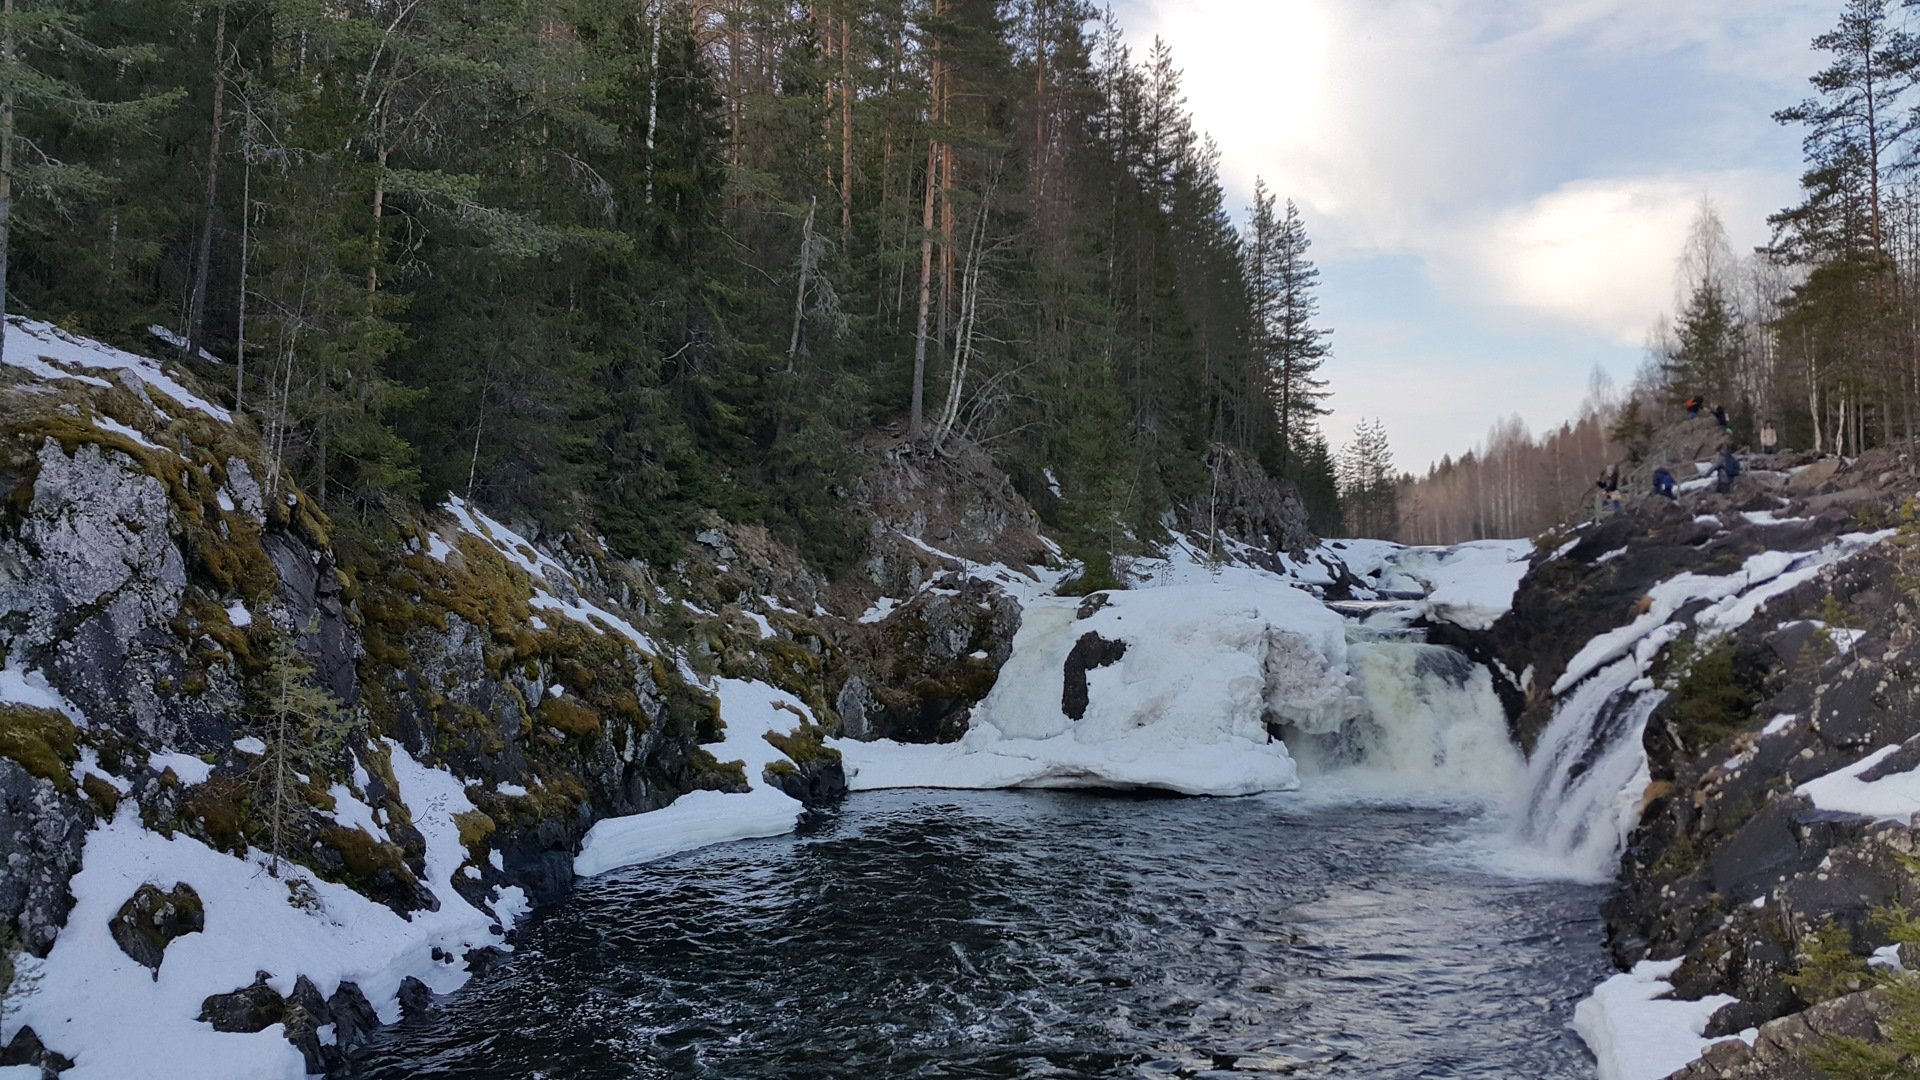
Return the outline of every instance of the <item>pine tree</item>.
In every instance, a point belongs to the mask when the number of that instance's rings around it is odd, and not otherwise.
[[[300,651],[292,635],[277,631],[271,632],[264,668],[252,683],[251,726],[264,746],[261,762],[254,769],[253,795],[257,806],[266,820],[270,875],[277,877],[286,852],[285,837],[291,816],[305,803],[299,788],[336,762],[351,726],[351,715],[331,693],[316,682],[313,666]]]
[[[141,44],[101,45],[78,35],[79,16],[58,0],[0,0],[0,342],[4,341],[10,253],[16,228],[54,227],[15,213],[17,208],[59,207],[67,201],[99,197],[111,186],[108,176],[94,165],[54,157],[34,135],[39,131],[77,125],[111,137],[128,137],[181,96],[177,92],[113,98],[91,95],[67,70],[78,57],[94,66],[124,72],[152,59],[153,49]]]

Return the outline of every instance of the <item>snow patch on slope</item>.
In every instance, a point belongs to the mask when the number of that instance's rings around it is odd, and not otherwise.
[[[68,1080],[172,1080],[296,1080],[306,1075],[303,1058],[277,1024],[255,1034],[220,1033],[198,1019],[204,998],[247,986],[264,970],[273,989],[287,995],[304,975],[327,997],[345,980],[356,983],[386,1023],[399,1019],[397,992],[404,977],[416,977],[437,993],[451,992],[469,977],[457,958],[478,947],[502,947],[501,935],[527,907],[519,888],[499,889],[490,912],[477,909],[452,889],[452,878],[466,858],[454,815],[472,808],[455,776],[420,764],[389,740],[394,777],[427,846],[425,883],[439,900],[439,909],[402,916],[346,887],[318,879],[303,868],[282,862],[279,879],[268,875],[266,855],[252,851],[244,860],[216,851],[182,833],[169,839],[144,828],[132,802],[87,834],[81,869],[71,883],[76,905],[47,958],[20,957],[14,995],[0,1024],[0,1044],[30,1025],[51,1048],[76,1060]],[[108,925],[123,902],[146,882],[167,890],[181,883],[191,885],[205,904],[205,929],[169,943],[157,974],[130,959],[111,938]]]

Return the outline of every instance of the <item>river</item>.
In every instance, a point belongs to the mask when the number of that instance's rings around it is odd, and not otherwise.
[[[592,879],[521,926],[516,953],[428,1012],[382,1032],[359,1055],[360,1080],[550,1078],[554,1080],[1105,1077],[1592,1078],[1594,1065],[1567,1025],[1574,1003],[1610,972],[1600,945],[1599,886],[1505,878],[1483,870],[1472,853],[1501,826],[1465,807],[1276,794],[1242,799],[1172,799],[1046,792],[893,791],[857,794],[788,837],[723,845]]]

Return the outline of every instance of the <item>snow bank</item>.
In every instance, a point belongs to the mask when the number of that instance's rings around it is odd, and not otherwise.
[[[1849,765],[1798,786],[1796,792],[1809,798],[1818,809],[1872,817],[1882,821],[1908,823],[1914,814],[1920,813],[1920,768],[1892,774],[1870,781],[1861,779],[1862,774],[1872,770],[1897,750],[1899,746],[1886,746]]]
[[[1702,628],[1729,631],[1745,624],[1770,600],[1814,579],[1824,568],[1852,556],[1894,535],[1892,529],[1878,532],[1848,534],[1813,552],[1766,551],[1749,557],[1738,571],[1722,576],[1685,573],[1657,584],[1646,596],[1647,609],[1631,623],[1593,638],[1573,657],[1551,691],[1560,695],[1600,668],[1632,652],[1647,652],[1639,646],[1665,630],[1668,641],[1682,628],[1669,622],[1681,608],[1700,599],[1713,602],[1695,618],[1695,623]]]
[[[1632,971],[1611,977],[1575,1007],[1573,1026],[1597,1058],[1599,1080],[1660,1080],[1689,1064],[1716,1041],[1702,1035],[1714,1012],[1738,1000],[1721,994],[1694,1002],[1671,999],[1672,985],[1666,980],[1680,967],[1681,959],[1666,961],[1641,961]]]
[[[389,740],[394,779],[427,846],[425,883],[439,899],[439,908],[403,918],[379,903],[283,862],[279,879],[268,875],[264,854],[235,859],[181,833],[169,839],[144,828],[132,802],[87,834],[81,871],[71,880],[75,906],[47,958],[20,957],[14,992],[0,1026],[0,1044],[30,1025],[50,1047],[76,1061],[66,1080],[227,1080],[305,1077],[304,1061],[278,1024],[254,1034],[219,1033],[197,1019],[205,998],[248,986],[262,970],[275,990],[287,995],[303,974],[327,997],[345,980],[356,983],[386,1023],[399,1019],[396,994],[404,977],[416,977],[436,992],[450,992],[469,977],[457,958],[476,948],[501,945],[501,935],[527,907],[521,889],[509,887],[496,893],[489,913],[473,906],[452,889],[452,878],[466,858],[453,815],[473,809],[456,777],[421,765]],[[157,974],[130,959],[112,939],[108,925],[122,903],[146,882],[168,891],[181,882],[194,888],[204,904],[205,930],[179,937],[168,946]]]
[[[69,334],[49,323],[19,318],[8,318],[1,363],[21,369],[44,381],[70,380],[97,386],[111,385],[108,379],[92,373],[103,372],[114,376],[137,393],[155,389],[179,405],[196,410],[221,421],[231,422],[230,412],[190,392],[162,368],[161,362]]]
[[[918,747],[839,740],[852,787],[1143,787],[1193,794],[1234,795],[1292,788],[1297,782],[1293,760],[1265,726],[1269,716],[1305,731],[1335,731],[1361,707],[1350,685],[1343,621],[1311,595],[1272,575],[1232,566],[1209,570],[1207,582],[1108,593],[1105,605],[1080,618],[1081,600],[1039,597],[1028,604],[1010,659],[961,741],[947,747]],[[1078,720],[1065,710],[1069,653],[1088,634],[1126,647],[1117,660],[1084,671],[1088,704]]]
[[[1531,540],[1487,540],[1440,548],[1408,548],[1388,560],[1393,570],[1418,582],[1427,594],[1425,605],[1428,616],[1434,621],[1449,623],[1470,630],[1485,630],[1511,610],[1515,594],[1528,569],[1533,550]]]
[[[705,747],[721,762],[741,761],[751,790],[745,793],[690,791],[662,810],[601,820],[588,833],[574,862],[575,875],[592,876],[718,843],[785,834],[793,830],[803,807],[798,801],[763,782],[764,768],[785,756],[765,738],[768,734],[792,731],[809,712],[794,696],[762,683],[720,678],[716,683],[726,735],[725,741]]]

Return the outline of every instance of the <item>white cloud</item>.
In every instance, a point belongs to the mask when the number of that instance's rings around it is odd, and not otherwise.
[[[1671,273],[1703,197],[1711,200],[1730,227],[1735,251],[1746,251],[1766,240],[1765,215],[1791,195],[1790,185],[1777,175],[1746,169],[1715,174],[1572,181],[1519,205],[1441,230],[1419,252],[1435,282],[1486,303],[1603,336],[1616,344],[1635,345],[1643,341],[1649,326],[1674,300]]]

